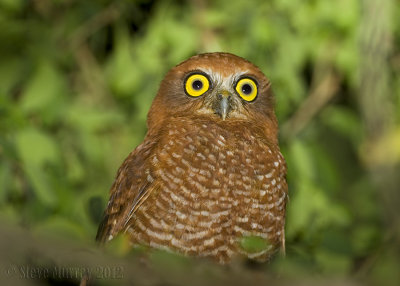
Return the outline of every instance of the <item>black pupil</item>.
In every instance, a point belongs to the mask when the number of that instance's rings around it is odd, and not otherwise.
[[[199,90],[203,87],[203,83],[199,80],[195,80],[192,84],[193,89],[195,90]]]
[[[249,95],[252,91],[252,87],[248,84],[244,84],[242,87],[242,92],[247,95]]]

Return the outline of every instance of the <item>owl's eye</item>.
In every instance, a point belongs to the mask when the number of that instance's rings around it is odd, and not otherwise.
[[[240,97],[249,102],[254,100],[256,97],[258,92],[257,89],[257,85],[254,80],[253,80],[249,78],[243,78],[238,81],[238,82],[236,86],[236,91],[239,95]]]
[[[208,91],[210,84],[208,79],[205,75],[201,74],[193,74],[187,78],[185,85],[185,89],[188,95],[195,97],[201,96],[203,94],[207,91]]]

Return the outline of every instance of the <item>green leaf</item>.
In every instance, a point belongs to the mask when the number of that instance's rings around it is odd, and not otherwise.
[[[10,167],[6,162],[2,162],[0,165],[0,184],[4,190],[0,191],[0,204],[2,204],[5,200],[7,194],[6,190],[7,190],[9,186],[12,181],[8,179],[12,176],[11,175]],[[0,153],[2,150],[0,145],[0,147]]]
[[[323,111],[322,116],[323,122],[340,134],[349,139],[353,143],[356,148],[360,145],[362,138],[363,131],[362,128],[362,124],[360,120],[355,112],[349,109],[341,107],[329,107]]]
[[[9,59],[1,59],[2,64],[0,66],[0,77],[1,81],[0,90],[0,94],[5,93],[3,94],[8,94],[18,81],[23,73],[23,61],[15,59],[16,58],[13,58]],[[5,95],[1,95],[1,97],[5,97]],[[0,100],[0,106],[2,105]]]
[[[56,163],[59,159],[59,152],[58,147],[55,143],[54,139],[48,135],[44,133],[38,129],[32,128],[28,128],[20,131],[15,135],[15,140],[17,151],[23,163],[38,167],[42,167],[44,163],[49,162]]]
[[[299,140],[296,140],[292,142],[289,155],[292,157],[292,165],[289,167],[292,168],[296,171],[298,177],[302,179],[302,180],[306,180],[314,178],[316,173],[315,168],[315,163],[312,156],[310,146],[304,142]]]
[[[83,240],[85,237],[84,233],[84,229],[77,223],[65,217],[55,215],[51,217],[47,220],[43,222],[34,229],[35,232],[43,234],[50,234],[52,235],[72,238],[74,240],[79,239]]]
[[[257,253],[261,252],[270,248],[271,246],[267,240],[261,237],[257,236],[243,236],[240,241],[240,245],[242,249],[249,253]]]
[[[98,108],[94,109],[95,108],[86,107],[79,104],[71,105],[67,112],[67,120],[72,126],[85,132],[94,132],[103,130],[106,128],[111,128],[120,123],[123,122],[123,118],[121,114],[114,110],[110,108],[106,110]]]
[[[43,202],[46,205],[55,205],[57,198],[50,184],[51,175],[45,170],[46,163],[57,163],[59,160],[59,150],[53,139],[46,134],[34,128],[28,128],[30,129],[25,129],[17,133],[15,137],[16,147],[19,156],[23,164],[23,168],[26,174],[33,186],[33,189],[39,200]]]
[[[113,254],[113,255],[117,254],[119,256],[124,256],[131,252],[132,250],[132,245],[130,241],[129,236],[125,234],[121,234],[117,235],[105,245],[105,248],[108,252]]]
[[[108,77],[108,79],[113,91],[119,96],[132,96],[132,93],[137,89],[140,84],[143,74],[143,70],[139,68],[133,57],[131,45],[129,40],[129,36],[126,30],[122,29],[118,29],[116,33],[115,42],[116,47],[108,62],[106,69],[106,73]]]
[[[19,12],[23,9],[26,4],[26,2],[22,0],[0,0],[0,7],[6,10],[13,12]]]
[[[347,274],[350,270],[352,265],[350,257],[333,252],[325,251],[327,250],[320,249],[316,254],[316,259],[323,272],[329,274],[343,275]]]
[[[315,233],[333,226],[347,226],[350,222],[350,215],[344,206],[329,199],[328,194],[310,181],[308,182],[303,182],[298,188],[295,194],[291,198],[287,212],[288,214],[288,219],[287,236],[291,237],[296,233],[306,232],[307,233]]]
[[[48,206],[54,206],[57,202],[58,199],[53,190],[50,184],[50,176],[45,173],[43,169],[38,168],[38,166],[33,164],[24,164],[24,170],[33,186],[34,191],[39,200],[44,204]]]
[[[66,85],[63,76],[59,73],[57,69],[50,63],[44,62],[40,64],[35,73],[28,83],[24,93],[20,107],[21,107],[23,111],[28,112],[36,111],[45,108],[49,108],[52,104],[56,102],[59,97],[65,95]]]

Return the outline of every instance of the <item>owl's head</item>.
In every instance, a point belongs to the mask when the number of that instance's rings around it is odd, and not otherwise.
[[[234,121],[248,121],[255,122],[269,120],[274,126],[276,122],[272,95],[269,81],[259,68],[243,58],[227,53],[207,53],[194,56],[171,69],[167,74],[161,84],[160,88],[149,113],[148,121],[149,127],[172,116],[203,116],[210,120],[225,122]]]

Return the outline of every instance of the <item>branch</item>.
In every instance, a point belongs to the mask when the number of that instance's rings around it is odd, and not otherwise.
[[[314,89],[310,93],[310,94],[295,113],[282,127],[282,133],[283,137],[289,138],[293,138],[303,130],[312,120],[327,104],[335,95],[340,85],[340,78],[331,71],[329,71],[318,83]]]
[[[312,281],[308,279],[292,281],[275,277],[265,269],[269,266],[261,264],[252,269],[241,261],[237,261],[227,266],[221,266],[207,260],[187,258],[159,251],[143,252],[130,253],[124,257],[117,257],[99,249],[92,244],[84,244],[58,237],[46,235],[35,235],[24,229],[3,223],[0,238],[0,250],[2,254],[0,258],[0,285],[56,285],[66,283],[78,285],[80,280],[86,273],[90,274],[90,285],[200,285],[294,285],[326,285],[344,285],[342,281]],[[345,285],[356,285],[352,282],[348,281]]]

